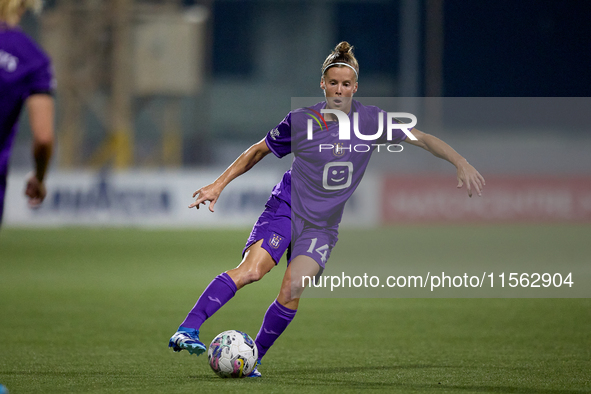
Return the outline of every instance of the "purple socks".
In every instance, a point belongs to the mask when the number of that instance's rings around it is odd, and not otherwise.
[[[293,310],[281,305],[276,299],[268,309],[264,317],[263,322],[255,341],[258,349],[258,358],[261,359],[279,336],[280,336],[294,318],[297,310]]]
[[[181,327],[192,328],[199,330],[204,321],[210,317],[216,312],[235,295],[237,288],[234,282],[227,273],[223,273],[214,278],[199,298],[197,302],[181,325]]]
[[[199,298],[197,302],[181,325],[184,328],[191,328],[199,330],[204,321],[210,317],[216,312],[234,296],[237,290],[236,286],[234,282],[227,273],[223,273],[214,278]],[[276,299],[269,307],[265,315],[259,332],[255,340],[259,353],[259,360],[263,357],[276,340],[284,331],[294,318],[297,310],[293,310],[281,305]]]

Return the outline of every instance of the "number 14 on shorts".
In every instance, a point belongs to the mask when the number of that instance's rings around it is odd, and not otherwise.
[[[326,264],[327,256],[327,255],[329,248],[328,244],[325,244],[317,248],[315,248],[318,240],[318,238],[313,238],[311,241],[310,247],[307,251],[307,253],[313,254],[315,250],[315,252],[319,253],[321,257],[321,261]]]

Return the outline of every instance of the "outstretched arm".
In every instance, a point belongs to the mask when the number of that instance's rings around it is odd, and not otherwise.
[[[457,170],[458,188],[460,188],[465,184],[470,198],[472,195],[472,188],[474,188],[479,196],[481,196],[485,181],[480,173],[449,145],[435,136],[413,129],[412,133],[418,139],[415,141],[408,138],[404,141],[422,148],[428,151],[437,157],[446,160],[455,166]]]
[[[26,103],[33,135],[33,154],[35,165],[35,170],[28,176],[25,193],[29,198],[29,205],[36,208],[44,199],[46,195],[46,189],[44,183],[45,176],[52,153],[54,138],[54,102],[53,97],[47,94],[34,94],[28,98]]]
[[[214,206],[222,191],[231,181],[249,170],[270,152],[271,152],[264,139],[253,145],[239,156],[213,183],[201,188],[194,192],[193,197],[197,199],[189,205],[189,209],[195,207],[199,209],[200,204],[205,204],[205,201],[210,201],[209,210],[214,213]]]

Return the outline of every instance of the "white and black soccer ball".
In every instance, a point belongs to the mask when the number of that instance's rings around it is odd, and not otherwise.
[[[258,350],[254,341],[248,334],[235,330],[221,332],[211,343],[208,350],[208,358],[209,364],[215,373],[221,377],[225,378],[229,377],[236,378],[244,377],[248,375],[253,371],[257,364]]]

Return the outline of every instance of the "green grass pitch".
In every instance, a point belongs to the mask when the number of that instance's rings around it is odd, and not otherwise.
[[[0,232],[0,382],[12,393],[95,393],[126,392],[135,393],[258,392],[265,393],[368,392],[423,393],[591,393],[591,304],[590,299],[442,298],[303,298],[296,318],[262,362],[263,379],[220,379],[209,369],[206,356],[196,357],[184,352],[176,354],[166,347],[168,340],[212,277],[236,265],[248,230],[202,230],[76,229],[34,230],[3,228]],[[345,230],[329,262],[336,267],[352,239],[374,239],[377,234],[399,246],[396,260],[409,262],[436,259],[442,267],[463,266],[485,259],[550,260],[559,268],[563,260],[588,266],[591,258],[591,226],[522,226],[413,226],[366,230]],[[237,328],[255,337],[266,309],[276,296],[285,265],[284,260],[265,279],[244,289],[202,327],[202,338],[207,344],[218,332]]]

